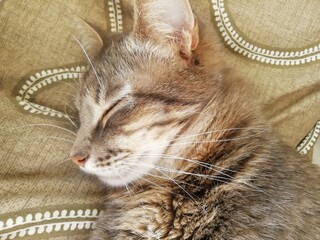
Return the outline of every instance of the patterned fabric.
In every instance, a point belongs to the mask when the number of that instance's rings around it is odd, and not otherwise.
[[[320,60],[320,44],[316,43],[311,46],[306,47],[299,50],[289,49],[276,49],[272,47],[268,46],[265,47],[248,39],[244,34],[241,34],[237,28],[237,23],[232,21],[232,15],[230,15],[230,9],[228,12],[228,3],[223,0],[213,0],[213,5],[215,20],[219,29],[222,34],[224,40],[227,44],[231,48],[236,52],[250,59],[269,64],[274,65],[289,66],[300,65],[313,62]]]
[[[319,138],[320,132],[320,122],[319,120],[315,126],[302,141],[298,146],[297,149],[300,153],[304,155],[308,155],[312,158],[313,162],[314,163],[320,166],[320,136]]]
[[[77,80],[86,69],[85,58],[72,36],[77,34],[73,20],[74,15],[79,16],[91,24],[100,32],[116,33],[129,30],[131,25],[131,0],[102,0],[86,1],[70,0],[16,1],[0,0],[0,112],[0,177],[0,239],[85,239],[100,213],[100,200],[105,190],[95,178],[82,173],[67,159],[74,136],[75,112],[72,99],[77,87]],[[288,144],[316,163],[320,164],[320,142],[319,138],[320,126],[320,67],[319,10],[317,2],[305,2],[297,0],[287,1],[272,0],[268,1],[195,0],[191,2],[200,21],[211,23],[210,27],[215,28],[218,36],[223,44],[225,54],[230,65],[238,72],[244,76],[251,85],[273,127]]]

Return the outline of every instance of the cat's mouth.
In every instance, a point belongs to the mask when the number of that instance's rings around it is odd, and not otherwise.
[[[121,158],[117,158],[117,161],[110,161],[102,163],[98,159],[91,157],[87,158],[84,164],[79,166],[81,170],[90,175],[94,175],[100,179],[104,183],[110,186],[116,187],[125,186],[139,179],[145,178],[143,177],[149,175],[150,170],[154,167],[154,163],[158,160],[155,158],[141,159],[141,157],[128,156],[126,155]]]

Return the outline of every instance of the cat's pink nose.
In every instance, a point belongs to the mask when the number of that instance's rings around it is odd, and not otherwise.
[[[72,161],[78,165],[79,166],[83,167],[85,165],[86,159],[89,157],[86,155],[80,154],[76,154],[72,156],[71,157]]]

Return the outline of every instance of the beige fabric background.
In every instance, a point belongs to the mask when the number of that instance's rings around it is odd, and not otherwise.
[[[104,189],[95,178],[83,174],[67,159],[74,135],[60,127],[76,131],[66,114],[74,115],[72,97],[75,91],[74,84],[86,65],[82,52],[71,36],[77,34],[73,21],[73,15],[80,16],[102,32],[116,33],[130,29],[130,0],[96,0],[92,1],[78,0],[22,0],[16,1],[0,0],[0,194],[0,237],[6,239],[10,237],[30,239],[84,239],[99,213],[100,199]],[[315,127],[320,118],[320,52],[313,49],[320,44],[320,9],[317,1],[251,0],[243,1],[227,0],[192,0],[192,4],[199,18],[203,21],[210,22],[224,46],[224,52],[230,65],[252,85],[257,98],[263,105],[265,112],[275,129],[288,144],[294,148],[310,133],[298,150],[308,154],[310,160],[315,158],[315,152],[319,152],[319,140],[316,144],[320,129],[320,123]],[[309,55],[316,60],[289,66],[266,63],[237,51],[224,36],[227,32],[220,29],[218,15],[224,11],[224,18],[230,20],[224,24],[233,28],[235,39],[237,34],[247,41],[249,51],[251,45],[274,51],[273,56],[277,59],[276,52],[294,52],[313,48]],[[253,55],[258,53],[257,49],[251,51]]]

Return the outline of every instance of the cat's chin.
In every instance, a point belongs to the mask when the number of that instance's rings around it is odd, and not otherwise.
[[[110,176],[103,174],[98,174],[95,172],[89,171],[82,167],[81,168],[85,173],[96,176],[100,181],[106,185],[113,187],[122,187],[126,186],[131,183],[139,179],[139,176],[125,175],[127,176]]]
[[[131,183],[135,181],[140,178],[138,176],[134,176],[118,177],[112,177],[98,176],[99,179],[105,184],[112,187],[124,187]]]
[[[100,172],[98,171],[94,171],[81,167],[81,171],[82,169],[85,173],[96,176],[101,182],[109,186],[114,187],[122,187],[126,186],[131,183],[139,179],[140,177],[140,175],[128,174],[118,174],[114,175],[114,174]]]

